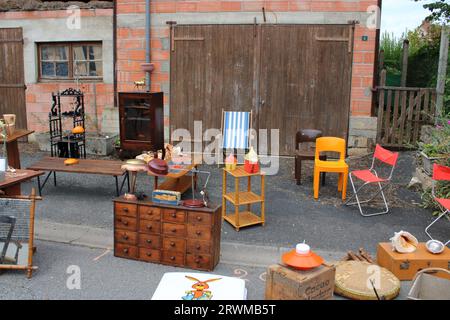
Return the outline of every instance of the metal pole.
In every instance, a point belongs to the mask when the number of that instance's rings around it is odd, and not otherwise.
[[[449,26],[442,26],[440,48],[439,65],[438,69],[437,84],[436,90],[437,94],[436,105],[436,122],[438,121],[438,117],[442,116],[443,112],[444,97],[446,76],[447,72],[448,55],[449,45]]]
[[[150,4],[151,0],[146,0],[146,28],[145,32],[146,42],[145,44],[146,48],[146,63],[150,63],[151,57],[151,11]],[[151,81],[150,74],[148,71],[146,74],[146,90],[150,92],[151,85]]]

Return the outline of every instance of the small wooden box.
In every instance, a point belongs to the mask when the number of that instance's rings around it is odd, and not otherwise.
[[[265,297],[266,300],[327,300],[332,298],[334,289],[335,273],[336,270],[334,266],[322,266],[309,271],[300,271],[280,265],[273,265],[268,268],[267,273]]]
[[[378,245],[377,256],[377,260],[379,265],[389,270],[390,271],[401,280],[412,280],[417,272],[423,269],[433,267],[444,268],[442,269],[450,270],[450,249],[446,248],[442,254],[432,254],[428,252],[424,243],[419,243],[417,250],[413,253],[403,254],[393,251],[390,243],[381,243]],[[449,279],[450,278],[449,274],[439,273],[435,275]]]

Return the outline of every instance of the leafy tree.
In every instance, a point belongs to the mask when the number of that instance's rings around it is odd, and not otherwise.
[[[431,12],[429,16],[428,15],[427,20],[435,22],[439,22],[443,24],[448,24],[450,20],[450,4],[449,0],[435,0],[434,2],[426,4],[423,5],[424,8],[429,10]],[[414,0],[415,2],[422,1],[424,0]]]

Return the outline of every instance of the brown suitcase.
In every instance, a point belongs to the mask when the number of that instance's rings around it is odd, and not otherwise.
[[[291,268],[280,265],[273,265],[268,268],[267,273],[265,297],[266,300],[327,300],[333,297],[335,274],[336,268],[333,266],[326,266],[324,265],[309,271],[298,271]]]
[[[419,243],[417,250],[413,253],[404,254],[393,251],[390,243],[381,243],[378,245],[377,256],[377,260],[379,265],[389,270],[401,280],[412,280],[418,271],[428,268],[442,268],[450,271],[450,249],[446,247],[443,253],[439,254],[432,254],[428,252],[424,243]],[[450,279],[449,274],[443,273],[438,273],[437,276]]]

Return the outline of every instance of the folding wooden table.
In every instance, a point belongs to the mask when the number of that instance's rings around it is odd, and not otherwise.
[[[4,180],[0,182],[0,190],[4,191],[6,196],[17,196],[21,195],[21,183],[32,179],[40,176],[44,174],[44,171],[24,170],[20,170],[20,169],[15,172],[6,172]]]
[[[50,176],[53,174],[54,185],[56,186],[56,172],[74,173],[83,174],[92,174],[113,176],[115,179],[117,197],[119,196],[127,180],[128,190],[130,189],[128,171],[121,168],[124,163],[120,161],[104,160],[78,159],[80,163],[72,165],[64,165],[65,158],[51,157],[45,157],[28,168],[29,170],[47,171],[49,172],[42,184],[38,176],[39,195],[41,195],[42,191]],[[120,188],[118,178],[124,176]]]

